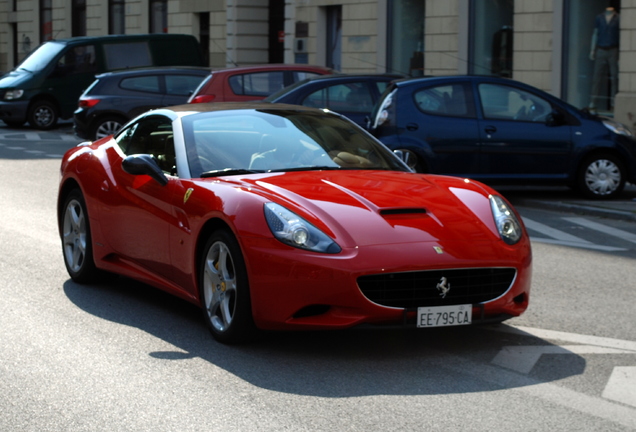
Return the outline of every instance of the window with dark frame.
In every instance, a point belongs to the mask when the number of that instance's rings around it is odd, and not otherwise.
[[[72,19],[72,31],[71,36],[86,36],[86,22],[87,18],[86,11],[86,0],[73,0],[72,5]]]
[[[52,0],[40,0],[40,21],[41,25],[40,32],[40,42],[44,42],[53,38],[52,29]]]
[[[125,0],[109,0],[108,13],[108,30],[109,34],[125,34]]]
[[[168,33],[168,27],[167,23],[168,19],[167,8],[167,0],[149,0],[149,33]]]

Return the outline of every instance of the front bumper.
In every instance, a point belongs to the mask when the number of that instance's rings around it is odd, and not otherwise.
[[[29,104],[29,100],[19,100],[17,101],[0,101],[0,120],[11,122],[26,122]]]
[[[272,248],[272,243],[244,238],[243,242],[253,242],[244,248],[248,270],[254,320],[259,328],[271,330],[312,329],[341,329],[363,324],[405,325],[414,327],[417,308],[388,307],[373,302],[364,295],[358,285],[358,278],[367,275],[391,273],[404,273],[443,269],[464,269],[509,267],[517,270],[514,279],[503,295],[477,304],[473,302],[474,323],[500,320],[504,317],[519,316],[528,306],[531,282],[531,252],[527,237],[515,246],[509,246],[502,243],[478,245],[463,243],[465,249],[474,249],[462,255],[466,258],[453,257],[452,249],[459,250],[448,243],[442,246],[450,253],[438,255],[431,244],[418,243],[364,247],[345,250],[340,254],[332,255],[313,254],[283,246]]]

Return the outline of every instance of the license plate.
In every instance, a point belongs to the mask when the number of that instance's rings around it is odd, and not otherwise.
[[[431,327],[454,326],[471,324],[472,320],[472,305],[467,304],[465,305],[439,306],[437,307],[419,307],[417,315],[417,327]]]

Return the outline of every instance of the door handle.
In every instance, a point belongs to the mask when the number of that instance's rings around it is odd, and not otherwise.
[[[490,135],[496,132],[497,130],[498,129],[494,126],[486,126],[484,130],[486,133],[486,134]]]
[[[409,123],[406,125],[406,129],[410,131],[414,131],[418,129],[419,128],[418,124],[414,123]]]

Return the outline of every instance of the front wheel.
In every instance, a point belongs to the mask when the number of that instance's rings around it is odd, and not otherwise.
[[[253,320],[251,308],[250,291],[245,263],[238,243],[232,234],[225,230],[218,230],[212,234],[206,243],[200,265],[200,297],[205,321],[214,338],[223,343],[230,344],[244,342],[253,337],[256,329]]]
[[[89,283],[95,281],[98,277],[100,273],[95,266],[93,258],[90,227],[88,215],[84,199],[82,194],[78,189],[74,189],[67,195],[63,209],[62,228],[61,234],[64,260],[67,270],[73,281],[80,283]]]
[[[596,199],[607,199],[614,198],[620,194],[624,188],[626,174],[623,163],[616,156],[604,154],[606,155],[596,155],[585,160],[580,169],[578,181],[578,187],[581,193],[589,198]]]
[[[33,103],[29,111],[28,118],[29,123],[33,128],[41,130],[49,130],[57,124],[58,117],[57,110],[54,104],[45,100],[41,100]]]

